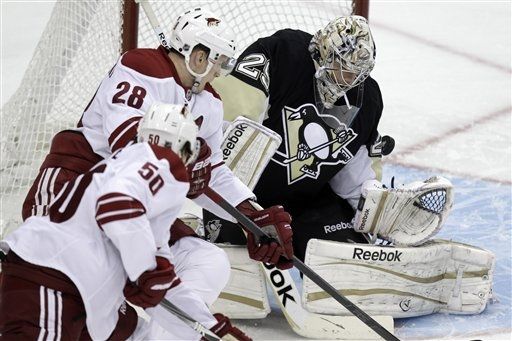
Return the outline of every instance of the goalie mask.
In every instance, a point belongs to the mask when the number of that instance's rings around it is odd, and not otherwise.
[[[138,142],[146,142],[170,149],[180,157],[186,166],[194,162],[197,156],[199,146],[197,140],[198,128],[193,118],[186,105],[180,105],[157,103],[153,103],[139,124],[138,133]]]
[[[326,27],[315,34],[310,43],[309,50],[315,64],[316,71],[315,75],[318,94],[323,105],[327,109],[331,109],[340,98],[345,96],[346,104],[349,110],[351,107],[345,95],[348,90],[361,84],[368,76],[374,67],[375,59],[375,46],[366,18],[359,16],[348,16],[338,18],[330,22]]]
[[[220,63],[220,71],[222,75],[226,75],[231,72],[236,62],[235,56],[236,46],[233,32],[226,22],[213,13],[201,8],[195,8],[186,12],[179,16],[172,30],[170,42],[172,48],[184,56],[187,69],[190,73],[197,78],[203,77],[210,71],[214,64]],[[199,74],[191,70],[189,63],[191,54],[194,47],[201,45],[209,49],[208,61],[208,65],[205,72]]]

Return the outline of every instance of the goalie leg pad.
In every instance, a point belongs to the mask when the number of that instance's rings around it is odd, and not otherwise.
[[[270,311],[270,307],[264,275],[261,268],[260,263],[249,258],[246,246],[238,246],[222,244],[215,244],[225,251],[231,264],[231,275],[228,283],[212,306],[212,311],[221,313],[233,319],[244,319],[265,318]]]
[[[305,263],[354,303],[371,315],[388,314],[394,317],[408,317],[425,315],[437,312],[460,314],[478,314],[484,310],[491,295],[492,280],[495,263],[495,257],[491,252],[469,245],[442,240],[433,240],[419,247],[382,247],[374,245],[352,244],[312,239],[308,244]],[[304,278],[303,287],[303,300],[305,308],[312,312],[339,315],[349,315],[347,311],[308,278]]]

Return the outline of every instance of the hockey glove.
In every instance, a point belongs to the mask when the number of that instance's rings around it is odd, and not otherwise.
[[[248,341],[252,341],[252,339],[239,329],[231,324],[231,322],[229,318],[219,313],[214,314],[214,316],[217,320],[219,322],[210,329],[211,331],[224,340],[229,340]],[[203,341],[207,339],[203,338],[200,340]]]
[[[208,186],[211,176],[211,161],[210,163],[211,150],[203,138],[198,138],[200,145],[198,156],[195,163],[188,166],[188,171],[190,186],[187,196],[190,199],[194,199],[201,195],[205,191]]]
[[[164,297],[168,289],[175,287],[180,284],[181,280],[176,275],[174,271],[174,266],[165,258],[156,256],[157,265],[156,269],[142,273],[135,283],[128,283],[124,289],[124,295],[129,302],[143,308],[155,307]]]
[[[282,206],[273,206],[260,211],[256,210],[249,201],[245,201],[236,207],[261,228],[271,238],[263,237],[258,239],[255,235],[248,231],[247,236],[247,245],[249,256],[252,259],[266,263],[273,264],[278,268],[282,270],[291,268],[293,265],[293,251],[291,221],[291,216],[286,212]]]

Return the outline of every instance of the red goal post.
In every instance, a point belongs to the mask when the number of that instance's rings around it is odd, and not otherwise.
[[[75,127],[83,111],[102,79],[122,52],[135,47],[157,47],[158,41],[144,13],[133,0],[119,1],[72,1],[62,0],[56,2],[52,13],[18,89],[2,108],[0,130],[1,153],[0,162],[0,184],[1,198],[0,233],[16,227],[21,219],[21,203],[37,173],[39,167],[48,150],[53,135],[58,131]],[[204,3],[193,1],[152,1],[156,16],[168,32],[177,15],[192,7],[201,5],[220,15],[234,27],[237,38],[237,48],[240,52],[257,38],[269,35],[281,28],[296,28],[313,33],[336,16],[355,14],[368,16],[369,0],[274,0],[248,1],[211,1]]]

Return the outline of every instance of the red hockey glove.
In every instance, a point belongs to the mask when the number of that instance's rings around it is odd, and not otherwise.
[[[197,138],[200,142],[200,148],[197,159],[194,164],[188,166],[188,171],[190,186],[190,188],[187,194],[188,198],[192,199],[196,198],[204,192],[208,186],[211,176],[211,161],[210,163],[211,150],[203,138]]]
[[[237,207],[259,226],[270,238],[263,237],[258,239],[249,231],[247,235],[247,246],[250,258],[262,262],[276,265],[276,267],[282,270],[291,268],[293,265],[293,251],[291,221],[291,216],[286,212],[282,206],[273,206],[260,211],[254,209],[248,201],[245,201]]]
[[[168,289],[172,288],[180,284],[180,280],[176,275],[174,271],[174,266],[165,258],[156,256],[157,265],[156,269],[142,273],[135,283],[128,283],[124,289],[124,295],[129,302],[143,308],[155,307],[164,297]]]
[[[214,316],[217,319],[218,323],[209,329],[223,340],[225,336],[229,334],[230,338],[225,338],[232,340],[232,339],[240,341],[252,341],[252,339],[239,329],[231,324],[229,318],[219,313],[214,314]],[[206,339],[202,337],[201,341],[205,341]]]

